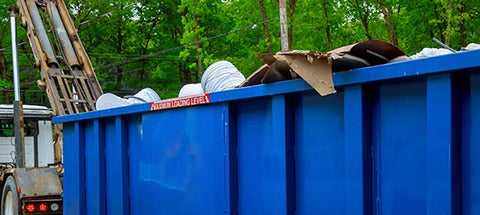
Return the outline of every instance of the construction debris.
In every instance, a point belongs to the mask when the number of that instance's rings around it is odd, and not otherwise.
[[[150,88],[144,88],[136,94],[132,96],[126,96],[123,98],[120,97],[111,93],[106,93],[100,96],[97,101],[96,104],[96,109],[99,110],[119,107],[126,106],[134,104],[138,104],[142,103],[158,101],[161,100],[157,93],[153,90]]]
[[[199,95],[205,94],[204,93],[201,83],[197,83],[195,84],[187,84],[183,86],[180,90],[178,97],[183,97]]]
[[[201,80],[201,85],[205,93],[208,93],[221,91],[235,88],[239,86],[245,79],[242,73],[231,63],[227,61],[218,61],[207,68],[204,73]]]
[[[280,52],[275,55],[275,57],[277,60],[288,64],[292,70],[302,78],[310,85],[321,95],[323,96],[335,93],[336,91],[334,87],[333,79],[332,75],[331,58],[330,54],[326,53],[322,53],[313,51],[306,51],[296,50],[294,51]]]

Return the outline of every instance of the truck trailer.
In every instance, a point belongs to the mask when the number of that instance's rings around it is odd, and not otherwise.
[[[369,67],[334,73],[333,78],[337,93],[322,97],[301,79],[258,85],[191,97],[175,99],[52,118],[54,123],[64,123],[64,215],[108,215],[173,214],[178,215],[207,214],[211,215],[230,214],[298,214],[387,214],[391,215],[418,214],[475,215],[480,213],[480,109],[480,50]]]

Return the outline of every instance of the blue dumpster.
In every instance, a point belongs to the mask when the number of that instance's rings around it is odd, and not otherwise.
[[[64,214],[73,215],[208,214],[280,214],[385,214],[392,215],[415,214],[480,215],[480,50],[365,68],[334,74],[334,81],[338,93],[321,97],[301,79],[237,89],[184,99],[170,100],[54,118],[54,123],[64,123]]]

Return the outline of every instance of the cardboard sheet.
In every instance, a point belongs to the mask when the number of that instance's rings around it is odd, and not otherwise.
[[[331,69],[331,58],[329,53],[321,53],[313,51],[293,50],[295,51],[281,52],[277,53],[274,57],[278,60],[287,63],[291,68],[296,73],[302,78],[317,91],[320,95],[325,96],[330,94],[337,93],[334,87],[332,70]]]
[[[265,75],[269,67],[266,63],[265,65],[264,65],[258,69],[251,75],[242,83],[238,86],[240,87],[244,87],[249,86],[256,85],[261,83],[261,80]]]

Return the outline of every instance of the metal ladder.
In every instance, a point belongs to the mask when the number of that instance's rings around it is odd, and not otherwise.
[[[40,89],[45,90],[52,108],[56,116],[61,116],[86,112],[95,110],[95,103],[98,97],[103,93],[97,79],[90,61],[86,53],[65,5],[62,0],[16,0],[19,7],[19,15],[22,20],[21,26],[25,28],[27,32],[28,39],[36,60],[35,67],[39,68],[41,72],[41,78],[38,82]]]

